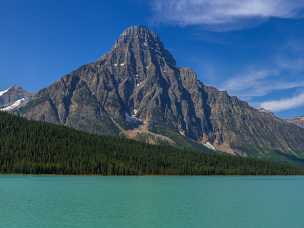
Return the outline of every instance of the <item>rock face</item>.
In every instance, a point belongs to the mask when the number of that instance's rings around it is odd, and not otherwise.
[[[288,120],[290,122],[295,124],[300,127],[304,128],[304,117],[296,117],[296,118]]]
[[[31,95],[29,92],[25,91],[22,87],[18,86],[14,86],[2,91],[0,91],[0,110],[5,111],[12,111],[19,107],[22,104],[24,104],[30,99]]]
[[[174,58],[165,48],[157,35],[145,27],[139,26],[134,26],[126,29],[118,39],[111,51],[106,54],[94,63],[85,65],[65,76],[47,88],[37,93],[30,102],[19,110],[19,114],[29,119],[44,121],[60,124],[93,133],[115,135],[123,134],[135,138],[143,139],[149,142],[151,136],[173,143],[178,143],[176,139],[182,137],[197,144],[207,145],[228,153],[246,156],[265,157],[279,154],[290,155],[300,158],[304,149],[304,130],[296,126],[278,118],[269,113],[258,111],[236,97],[231,97],[227,93],[205,85],[197,79],[197,74],[190,69],[178,67]]]

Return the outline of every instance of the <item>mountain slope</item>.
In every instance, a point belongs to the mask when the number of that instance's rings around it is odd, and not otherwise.
[[[300,127],[304,128],[304,117],[299,117],[292,119],[289,120],[287,121],[295,124]]]
[[[118,39],[111,51],[106,54],[94,63],[85,65],[63,77],[49,87],[38,92],[29,103],[18,111],[19,114],[29,119],[61,124],[92,133],[108,135],[123,135],[148,142],[157,143],[161,141],[171,144],[178,144],[178,137],[197,145],[205,145],[228,153],[248,156],[270,158],[293,156],[297,159],[302,159],[304,154],[304,130],[296,126],[278,118],[269,113],[262,112],[251,107],[236,97],[231,97],[227,93],[205,85],[197,79],[197,75],[190,69],[178,67],[173,57],[165,48],[157,35],[145,27],[139,26],[133,26],[126,29]]]
[[[89,134],[61,126],[39,122],[29,121],[0,111],[0,173],[57,174],[87,174],[110,175],[157,175],[161,174],[172,175],[204,175],[227,174],[234,175],[238,174],[247,175],[273,175],[304,174],[304,169],[262,161],[231,156],[215,155],[207,155],[203,153],[179,150],[173,147],[167,146],[155,146],[142,143],[117,137],[99,136]]]
[[[13,111],[21,105],[26,103],[29,99],[31,96],[31,94],[23,89],[22,87],[18,86],[13,86],[3,91],[0,91],[0,110],[5,111]]]

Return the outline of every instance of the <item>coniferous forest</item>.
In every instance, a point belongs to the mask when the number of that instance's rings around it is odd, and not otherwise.
[[[111,175],[285,175],[304,174],[304,169],[284,164],[273,163],[268,161],[249,159],[225,155],[211,155],[207,153],[181,150],[171,146],[160,146],[150,145],[130,140],[124,138],[92,135],[62,126],[25,120],[25,119],[6,113],[0,112],[0,173],[6,174],[11,173],[36,174]]]

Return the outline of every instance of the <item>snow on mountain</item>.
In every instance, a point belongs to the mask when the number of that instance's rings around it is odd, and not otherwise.
[[[204,144],[204,146],[212,150],[216,150],[216,148],[209,142],[208,142]]]
[[[138,123],[136,124],[142,123],[142,120],[136,117],[136,114],[135,114],[131,116],[127,113],[125,113],[125,117],[127,122],[132,123]]]
[[[0,111],[5,111],[7,112],[15,110],[17,108],[25,102],[26,102],[26,99],[24,98],[22,98],[16,101],[12,104],[6,107],[0,109]]]
[[[4,95],[6,93],[11,89],[9,87],[8,89],[1,91],[0,92],[0,96]]]
[[[288,155],[299,158],[304,157],[304,130],[270,114],[264,110],[259,111],[236,97],[231,97],[226,91],[221,91],[198,80],[199,76],[190,68],[178,66],[172,54],[167,50],[157,34],[143,26],[131,26],[117,39],[112,49],[96,61],[90,64],[84,65],[31,97],[31,102],[26,105],[19,110],[20,115],[28,119],[61,124],[91,133],[105,135],[118,135],[127,134],[126,131],[136,129],[140,124],[140,118],[144,129],[150,132],[162,133],[165,138],[168,134],[176,144],[180,144],[179,139],[175,134],[185,135],[184,139],[197,149],[193,143],[204,143],[211,148],[216,144],[216,149],[231,154],[237,154],[241,156],[262,156],[289,159]],[[155,141],[151,135],[138,140]],[[144,42],[148,45],[145,49]],[[141,110],[137,113],[134,109]],[[265,151],[270,151],[266,156]]]
[[[304,128],[304,117],[296,117],[296,118],[288,120],[288,122],[290,122],[297,125],[298,126]]]
[[[20,105],[18,104],[24,103],[24,101],[28,101],[30,99],[31,95],[31,93],[30,93],[25,90],[20,86],[16,85],[14,85],[5,90],[1,91],[0,92],[0,110],[5,111],[15,111],[16,107]]]

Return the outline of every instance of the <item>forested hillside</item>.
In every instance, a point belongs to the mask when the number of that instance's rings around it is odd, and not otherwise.
[[[9,173],[44,174],[111,175],[229,175],[259,175],[304,174],[303,169],[281,164],[277,164],[265,161],[256,160],[224,155],[208,155],[205,153],[179,150],[173,147],[167,146],[154,146],[118,137],[98,136],[85,133],[65,127],[56,125],[25,120],[25,119],[6,113],[0,112],[0,173]]]

